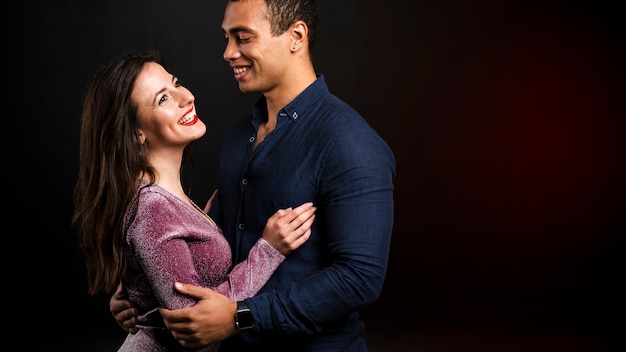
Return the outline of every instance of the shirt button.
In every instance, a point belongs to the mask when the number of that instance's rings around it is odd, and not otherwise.
[[[250,136],[249,142],[252,143],[255,141],[255,137],[253,135],[251,138]]]
[[[242,230],[244,229],[244,224],[239,224],[238,227],[241,231]]]
[[[244,178],[243,180],[242,178],[242,183],[243,185],[247,185],[248,184],[248,180]]]

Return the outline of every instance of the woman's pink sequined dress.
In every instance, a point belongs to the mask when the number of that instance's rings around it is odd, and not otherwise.
[[[231,264],[231,250],[220,229],[207,217],[172,194],[157,185],[147,186],[143,181],[138,200],[129,207],[124,222],[130,264],[123,281],[130,298],[139,310],[138,333],[128,335],[118,351],[171,351],[186,350],[172,336],[165,327],[158,310],[161,306],[170,309],[178,309],[193,305],[196,300],[175,292],[173,285],[176,281],[211,288],[233,300],[239,300],[256,294],[286,257],[261,238],[251,250],[246,260],[236,265],[229,271]],[[219,345],[212,345],[194,351],[215,351]]]

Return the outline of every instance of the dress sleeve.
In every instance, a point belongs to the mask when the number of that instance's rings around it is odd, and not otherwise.
[[[251,249],[246,259],[234,266],[229,274],[227,279],[215,288],[216,291],[225,295],[235,301],[250,297],[256,294],[265,284],[281,263],[285,260],[285,256],[272,246],[261,237]]]
[[[161,306],[170,309],[179,309],[193,305],[196,301],[188,296],[177,293],[173,287],[174,282],[182,282],[211,288],[233,300],[238,300],[253,296],[262,288],[285,258],[282,254],[261,237],[251,249],[248,258],[235,266],[214,285],[206,285],[207,278],[199,276],[207,274],[198,272],[193,254],[205,256],[202,260],[215,270],[220,270],[215,267],[216,251],[227,250],[228,244],[224,238],[219,239],[224,242],[222,248],[218,242],[207,240],[201,232],[212,230],[199,228],[183,215],[175,199],[170,199],[159,193],[146,190],[142,192],[134,221],[128,231],[128,241],[145,274],[148,281]],[[189,241],[194,242],[195,252],[190,249]],[[229,251],[227,261],[231,261]],[[221,275],[213,272],[212,275]],[[207,221],[206,226],[211,226]]]
[[[188,231],[171,201],[162,195],[155,192],[145,191],[140,195],[140,201],[134,221],[128,231],[127,239],[134,253],[142,268],[151,287],[161,306],[170,309],[179,309],[193,305],[195,300],[187,296],[179,294],[174,289],[172,284],[176,281],[199,285],[200,280],[194,265],[191,251],[185,239],[185,233]]]

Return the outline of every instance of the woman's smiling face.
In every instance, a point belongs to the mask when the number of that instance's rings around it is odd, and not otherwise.
[[[162,148],[183,148],[191,142],[203,136],[206,131],[206,125],[198,117],[194,105],[195,98],[189,90],[180,84],[178,78],[165,70],[163,66],[154,62],[150,62],[145,64],[140,74],[137,76],[131,97],[137,107],[137,113],[141,124],[140,133],[149,153]]]

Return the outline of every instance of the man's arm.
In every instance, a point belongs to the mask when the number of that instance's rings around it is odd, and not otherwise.
[[[249,254],[245,262],[237,265],[229,275],[230,278],[214,290],[191,285],[175,284],[175,288],[181,293],[192,298],[196,298],[197,302],[194,306],[177,310],[160,309],[166,326],[182,346],[189,347],[198,347],[225,339],[238,331],[235,325],[235,315],[237,308],[237,303],[229,299],[242,299],[255,293],[266,281],[280,262],[268,260],[266,251],[258,243]],[[308,240],[311,233],[311,227],[315,218],[315,208],[312,203],[306,203],[294,209],[288,210],[280,209],[269,219],[263,232],[263,238],[266,242],[266,246],[271,246],[283,255],[287,255]],[[239,287],[233,287],[232,282],[240,282]],[[230,295],[225,296],[218,292]]]
[[[304,336],[314,334],[354,313],[377,300],[382,289],[386,273],[394,218],[393,185],[395,174],[395,158],[385,142],[362,125],[353,124],[318,134],[327,136],[323,165],[317,186],[316,202],[320,216],[316,221],[319,232],[312,234],[324,239],[316,247],[309,246],[300,250],[315,252],[308,255],[323,255],[328,263],[323,263],[319,270],[303,279],[292,282],[287,288],[279,290],[268,290],[247,300],[248,305],[254,317],[256,331],[264,335]]]
[[[328,150],[329,159],[325,163],[327,172],[320,185],[321,193],[315,199],[324,199],[324,226],[326,246],[320,249],[327,258],[333,258],[334,262],[305,279],[291,285],[288,290],[266,292],[246,300],[254,317],[256,331],[266,334],[300,336],[316,333],[326,325],[353,313],[359,308],[375,301],[380,293],[386,272],[393,222],[393,180],[395,176],[395,161],[393,155],[384,142],[368,133],[353,134],[351,129],[336,129],[338,134],[328,138],[337,146]],[[192,347],[223,339],[238,333],[233,323],[237,304],[227,299],[216,302],[210,292],[194,286],[193,290],[199,300],[195,307],[178,311],[176,315],[162,314],[174,336],[183,346]],[[191,285],[185,285],[185,289],[191,289]]]

